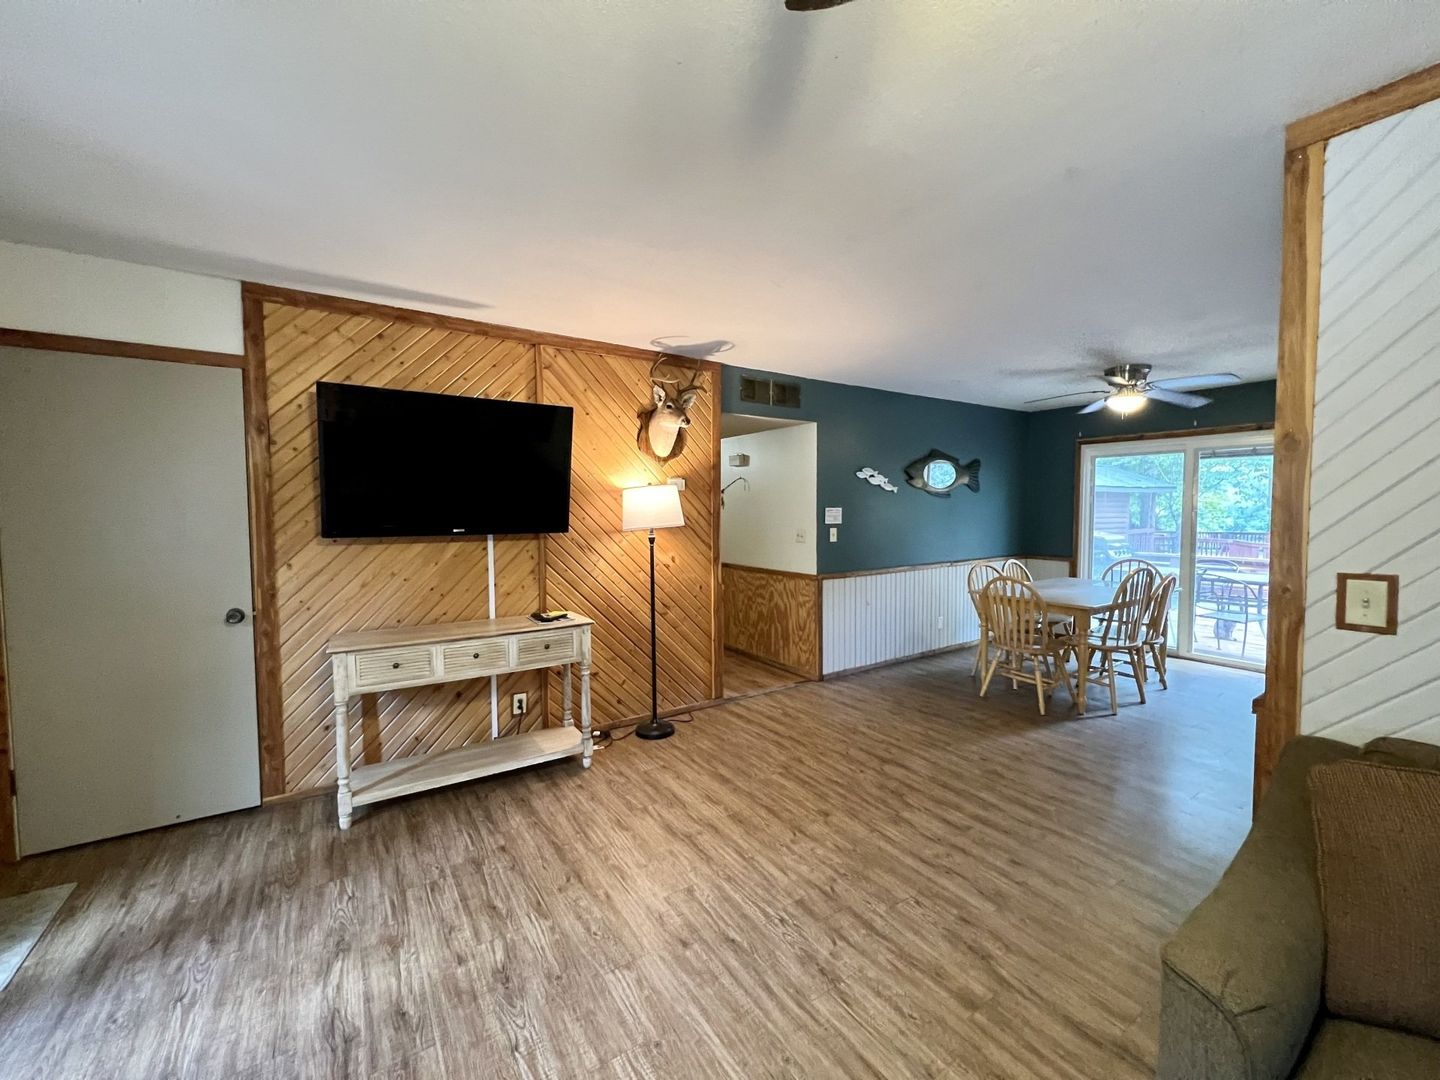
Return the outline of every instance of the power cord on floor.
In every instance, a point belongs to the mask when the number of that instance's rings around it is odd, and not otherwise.
[[[596,730],[592,732],[593,749],[598,750],[632,736],[639,722],[605,730]],[[694,716],[688,713],[668,717],[674,722],[687,724],[693,722]],[[616,731],[623,731],[623,734],[615,734]]]

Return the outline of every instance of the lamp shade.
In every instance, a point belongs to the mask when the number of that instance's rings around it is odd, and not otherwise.
[[[641,487],[622,489],[622,531],[636,531],[684,526],[678,488],[667,483]]]

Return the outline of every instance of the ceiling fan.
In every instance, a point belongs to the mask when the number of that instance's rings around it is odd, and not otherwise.
[[[851,1],[849,0],[785,0],[785,6],[787,10],[796,11],[815,11],[829,9]]]
[[[1088,390],[1027,401],[1026,405],[1094,395],[1102,396],[1080,408],[1079,413],[1092,413],[1106,407],[1123,417],[1138,411],[1151,399],[1187,408],[1198,408],[1211,403],[1211,398],[1185,391],[1241,382],[1239,376],[1232,373],[1216,373],[1186,376],[1150,381],[1151,364],[1122,363],[1107,368],[1102,375],[1094,376],[1110,384],[1109,389]]]

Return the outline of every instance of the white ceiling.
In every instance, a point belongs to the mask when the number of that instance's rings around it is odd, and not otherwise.
[[[1156,377],[1229,368],[1250,379],[1272,376],[1278,283],[1283,123],[1440,58],[1440,3],[1348,0],[863,0],[815,14],[786,13],[781,0],[462,0],[251,3],[154,0],[100,3],[6,0],[0,44],[0,238],[451,311],[484,320],[639,345],[667,335],[735,341],[726,363],[1006,406],[1076,387],[1110,355],[1156,363]]]

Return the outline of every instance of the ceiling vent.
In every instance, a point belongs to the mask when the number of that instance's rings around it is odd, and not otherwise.
[[[801,403],[801,388],[799,383],[742,376],[740,384],[740,398],[742,402],[755,403],[787,408],[799,408]]]

